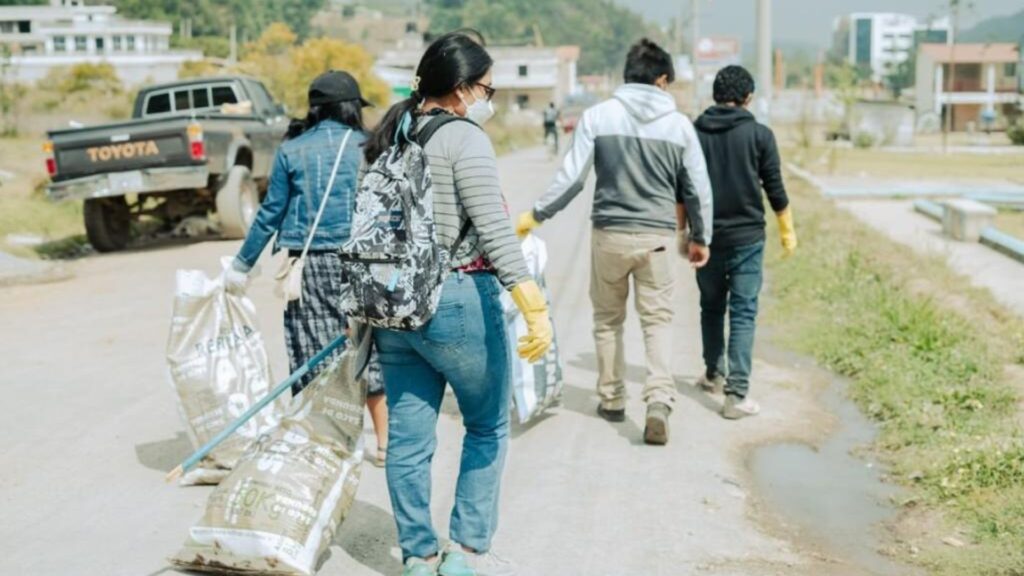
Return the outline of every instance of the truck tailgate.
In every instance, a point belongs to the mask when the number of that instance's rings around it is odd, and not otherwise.
[[[183,119],[157,122],[143,122],[64,131],[52,133],[57,172],[53,178],[54,182],[86,176],[151,168],[183,166],[204,163],[191,157],[189,141],[186,130],[188,121]]]

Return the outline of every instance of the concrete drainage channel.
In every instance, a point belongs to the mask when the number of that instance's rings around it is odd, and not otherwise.
[[[977,241],[998,251],[1024,264],[1024,241],[999,230],[990,224],[996,210],[975,200],[951,200],[943,203],[922,199],[914,202],[915,211],[942,223],[945,233],[958,240],[967,241]]]

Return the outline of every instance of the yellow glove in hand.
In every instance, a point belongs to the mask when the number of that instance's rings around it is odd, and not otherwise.
[[[539,287],[533,279],[516,285],[511,292],[511,296],[515,304],[523,315],[529,333],[519,339],[518,353],[520,357],[528,360],[533,363],[541,359],[547,352],[553,341],[553,331],[550,320],[546,300]]]
[[[538,228],[540,224],[535,218],[532,210],[523,213],[518,217],[516,225],[516,233],[519,238],[523,238],[530,233],[533,229]]]
[[[793,221],[792,210],[788,207],[781,212],[777,213],[777,218],[779,226],[781,242],[784,252],[785,257],[791,256],[796,250],[798,243]]]

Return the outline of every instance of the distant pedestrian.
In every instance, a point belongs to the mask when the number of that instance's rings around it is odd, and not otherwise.
[[[289,256],[298,257],[312,234],[302,274],[302,299],[287,302],[284,314],[285,339],[291,371],[297,370],[345,330],[346,320],[339,307],[341,283],[338,249],[349,236],[354,196],[366,133],[363,125],[362,108],[370,104],[362,98],[357,81],[347,72],[331,71],[318,76],[308,88],[309,111],[305,119],[292,122],[284,143],[279,147],[271,173],[267,193],[246,238],[225,278],[229,289],[243,291],[248,283],[248,275],[271,239],[275,238],[274,250],[288,250]],[[375,357],[365,373],[368,387],[367,403],[378,441],[377,462],[382,463],[387,445],[387,411],[380,368]],[[348,140],[331,190],[325,190],[345,136]],[[316,376],[315,371],[293,386],[293,395],[297,395]],[[313,225],[326,193],[326,203],[321,220],[314,231]]]
[[[753,99],[754,81],[749,72],[740,66],[728,66],[718,73],[713,86],[714,104],[697,119],[696,126],[706,160],[714,194],[714,239],[709,263],[695,273],[701,295],[701,317],[705,371],[698,384],[707,391],[725,390],[723,417],[734,419],[756,415],[761,407],[748,396],[759,293],[762,285],[765,219],[762,189],[777,217],[782,245],[786,255],[792,254],[797,244],[789,202],[783,182],[780,159],[772,129],[757,122],[747,108]],[[724,335],[726,313],[729,319],[728,344]]]
[[[687,245],[689,259],[698,268],[707,261],[711,234],[711,191],[701,148],[690,120],[677,110],[674,98],[666,90],[675,77],[671,55],[645,38],[629,49],[624,72],[625,83],[611,98],[584,111],[574,132],[572,144],[552,184],[532,209],[519,217],[517,231],[523,236],[565,208],[583,188],[592,165],[598,174],[592,212],[593,223],[590,294],[594,310],[594,330],[598,373],[599,415],[612,423],[625,420],[625,356],[623,333],[631,276],[636,293],[635,305],[640,318],[646,351],[647,377],[642,397],[647,406],[644,440],[650,444],[666,444],[669,436],[668,421],[677,393],[671,369],[675,279],[674,268],[676,230],[685,226],[678,216],[679,207],[685,205],[692,242]]]
[[[554,102],[550,102],[548,106],[543,113],[544,142],[547,143],[549,135],[553,142],[553,150],[557,153],[559,146],[558,126],[561,116],[560,111],[556,106]]]

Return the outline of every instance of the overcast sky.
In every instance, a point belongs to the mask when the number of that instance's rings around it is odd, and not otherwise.
[[[842,14],[857,11],[878,11],[907,13],[921,18],[944,13],[943,6],[948,6],[948,0],[773,0],[773,27],[777,39],[781,41],[808,43],[824,46],[830,42],[833,18]],[[702,9],[701,28],[703,33],[741,36],[747,43],[754,40],[756,0],[700,0]],[[663,22],[690,10],[690,0],[614,0],[641,13],[651,21]],[[962,22],[968,26],[978,20],[994,16],[1012,14],[1024,9],[1024,0],[973,0],[974,9],[966,9]]]

